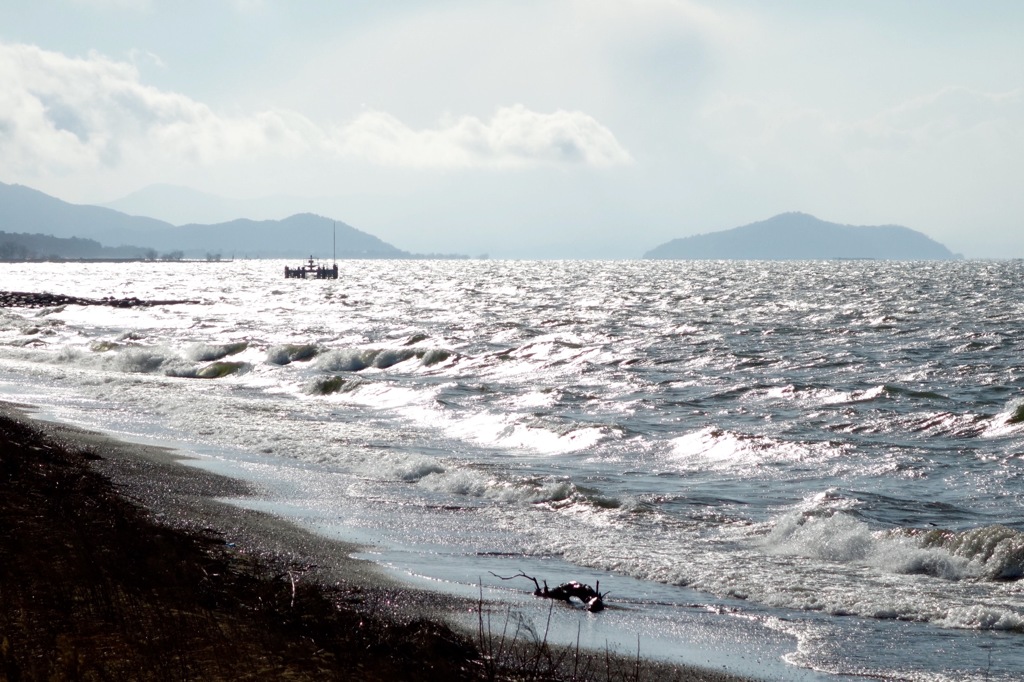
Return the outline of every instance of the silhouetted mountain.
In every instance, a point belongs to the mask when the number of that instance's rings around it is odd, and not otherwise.
[[[181,186],[155,183],[114,201],[104,204],[104,206],[130,215],[141,215],[154,217],[175,225],[192,224],[210,224],[229,221],[250,216],[251,202],[229,199]]]
[[[8,232],[35,233],[61,237],[76,237],[94,239],[108,245],[121,245],[129,242],[117,241],[108,237],[111,233],[144,234],[148,231],[174,227],[167,223],[149,218],[129,216],[111,209],[94,206],[71,204],[24,186],[0,183],[0,229]]]
[[[204,254],[208,252],[217,252],[228,255],[255,257],[306,257],[310,255],[325,258],[333,254],[335,234],[337,241],[337,256],[343,258],[409,258],[410,254],[344,223],[304,212],[281,220],[256,221],[243,219],[212,225],[187,225],[161,230],[152,234],[146,244],[160,250],[181,249],[187,254]]]
[[[672,240],[646,253],[645,258],[658,259],[818,260],[831,259],[935,260],[946,260],[959,258],[944,246],[921,233],[902,226],[852,226],[826,222],[806,214],[793,212],[778,215],[770,219],[723,231]]]
[[[108,208],[71,204],[23,186],[0,183],[0,230],[94,240],[108,246],[132,245],[141,249],[153,249],[160,252],[178,251],[189,257],[204,257],[208,254],[218,253],[227,256],[302,258],[312,255],[322,258],[330,257],[336,248],[338,258],[408,258],[410,254],[351,226],[312,214],[298,214],[282,220],[255,221],[242,219],[213,225],[191,225],[177,226],[151,218],[131,216]]]

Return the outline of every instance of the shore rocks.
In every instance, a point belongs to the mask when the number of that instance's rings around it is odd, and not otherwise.
[[[95,299],[43,292],[26,292],[0,291],[0,307],[23,307],[34,308],[51,307],[63,305],[98,305],[122,308],[143,307],[162,305],[193,304],[199,304],[199,300],[145,300],[134,297],[116,298],[111,296]]]

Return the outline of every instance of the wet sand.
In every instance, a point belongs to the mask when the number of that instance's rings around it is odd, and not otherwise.
[[[355,547],[314,535],[276,517],[219,502],[213,498],[249,495],[247,484],[179,464],[184,455],[167,449],[124,442],[70,426],[33,419],[26,406],[0,404],[0,680],[260,680],[271,679],[318,680],[680,680],[726,682],[740,678],[639,659],[553,648],[542,642],[524,642],[510,648],[479,632],[458,632],[447,623],[446,614],[493,608],[489,605],[402,586],[367,562],[349,557]]]

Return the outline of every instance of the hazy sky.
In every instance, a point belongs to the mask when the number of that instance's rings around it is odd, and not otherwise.
[[[75,203],[106,203],[153,184],[181,185],[233,199],[277,198],[246,217],[279,217],[308,209],[348,223],[407,250],[489,254],[493,257],[636,257],[668,239],[725,229],[797,209],[840,224],[906,224],[972,257],[1024,257],[1024,3],[1017,0],[762,0],[92,0],[7,0],[0,5],[0,181],[27,185]]]

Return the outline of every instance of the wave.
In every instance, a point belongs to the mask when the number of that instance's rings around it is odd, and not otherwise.
[[[714,427],[707,427],[671,440],[671,457],[688,467],[726,469],[754,467],[763,464],[808,461],[822,462],[837,457],[845,451],[843,446],[827,442],[805,443],[782,440],[766,436],[742,434]]]
[[[977,569],[968,558],[957,556],[943,548],[924,546],[913,538],[884,531],[874,531],[865,523],[844,512],[839,511],[822,514],[796,510],[780,517],[763,542],[763,546],[772,553],[822,560],[835,563],[864,565],[886,572],[901,574],[923,574],[948,580],[957,580],[977,577]]]
[[[413,359],[419,359],[422,366],[433,366],[453,358],[456,354],[445,349],[402,348],[358,348],[336,349],[323,352],[316,358],[316,368],[325,371],[337,371],[358,372],[369,368],[386,369]]]
[[[371,366],[377,351],[363,349],[328,350],[316,360],[317,369],[328,371],[343,371],[354,372],[361,371]]]
[[[825,560],[830,562],[860,564],[896,574],[923,574],[947,580],[1009,581],[1024,578],[1024,533],[1001,525],[992,525],[964,531],[907,529],[872,530],[868,524],[854,517],[849,511],[858,504],[837,495],[816,499],[812,507],[787,513],[780,517],[763,541],[763,545],[774,553]]]
[[[434,458],[414,453],[388,453],[383,456],[366,457],[353,463],[361,475],[378,480],[391,481],[400,481],[408,483],[415,483],[429,475],[442,473],[446,471],[445,467]]]
[[[196,376],[199,378],[209,379],[220,378],[231,375],[246,372],[250,367],[249,363],[242,362],[235,362],[217,361],[203,367],[197,371]]]
[[[996,524],[966,531],[935,530],[924,533],[920,539],[921,547],[940,548],[953,555],[970,561],[978,570],[980,577],[990,580],[1018,580],[1024,577],[1024,533],[1005,526]]]
[[[214,379],[248,372],[252,367],[249,363],[240,361],[226,361],[221,358],[243,352],[248,346],[247,342],[224,344],[195,344],[185,351],[184,356],[165,346],[130,345],[126,343],[107,340],[98,340],[89,344],[90,354],[77,347],[65,346],[55,356],[55,363],[110,370],[128,374],[162,374],[168,377]],[[211,362],[205,362],[200,358],[216,358]]]
[[[252,367],[249,363],[237,361],[217,361],[201,366],[177,366],[165,368],[164,373],[168,376],[178,378],[217,379],[229,376],[248,372]]]
[[[986,437],[998,437],[1007,435],[1018,432],[1024,428],[1024,398],[1015,398],[1006,405],[1005,409],[992,418],[989,424],[982,435]]]
[[[208,362],[222,359],[231,355],[235,355],[244,351],[248,348],[248,341],[243,341],[234,343],[220,344],[196,343],[186,349],[185,356],[190,359],[197,362]]]
[[[273,346],[267,351],[266,360],[269,364],[281,365],[286,365],[292,362],[312,360],[318,353],[320,348],[315,344],[285,344]]]
[[[1019,400],[1012,402],[1005,418],[1006,423],[1014,425],[1024,423],[1024,400]]]
[[[421,361],[424,366],[431,366],[442,363],[456,356],[456,354],[448,350],[436,348],[434,349],[430,349],[424,352],[421,357]]]
[[[935,623],[944,627],[963,629],[988,630],[997,630],[1019,632],[1024,632],[1024,615],[1005,608],[981,605],[974,605],[962,607],[950,608],[943,617],[935,619]]]
[[[794,399],[805,403],[825,405],[836,405],[882,401],[887,399],[908,398],[916,400],[949,401],[949,397],[936,391],[913,389],[886,383],[859,390],[844,390],[822,386],[791,384],[771,387],[766,392],[766,397],[778,399]]]
[[[477,499],[485,503],[533,505],[558,505],[585,500],[572,482],[567,479],[548,477],[509,477],[472,467],[452,466],[432,457],[415,453],[390,453],[385,456],[364,458],[354,466],[362,475],[379,480],[396,481],[413,484],[421,491],[443,495]]]
[[[572,498],[576,493],[576,487],[567,480],[535,479],[505,480],[478,470],[463,468],[454,470],[433,472],[418,481],[421,488],[435,492],[488,499],[495,502],[508,503],[534,504],[563,502]]]
[[[177,355],[162,348],[152,347],[131,347],[120,350],[113,358],[112,363],[115,369],[128,373],[153,373],[163,370],[167,364],[179,359]]]
[[[619,437],[622,429],[615,425],[583,423],[570,420],[561,422],[546,418],[510,413],[479,412],[471,416],[451,420],[445,428],[450,435],[490,447],[509,448],[551,454],[564,454],[593,448],[603,441]]]
[[[353,391],[366,383],[363,379],[348,379],[342,376],[335,375],[333,376],[318,378],[311,381],[306,387],[305,392],[311,395],[328,395],[336,393],[345,393]]]

